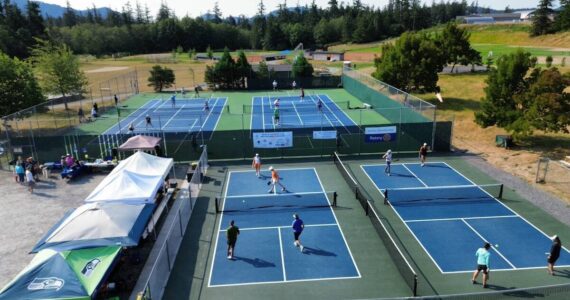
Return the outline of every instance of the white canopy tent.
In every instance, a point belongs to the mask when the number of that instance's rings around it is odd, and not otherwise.
[[[139,173],[135,173],[127,170],[123,170],[119,172],[114,172],[108,175],[91,193],[85,200],[85,202],[111,202],[134,203],[154,203],[157,191],[161,188],[164,182],[164,177],[160,175],[144,175]]]
[[[163,180],[166,177],[173,165],[173,158],[163,158],[159,157],[139,151],[134,154],[128,158],[120,162],[113,170],[109,175],[110,176],[125,170],[136,173],[148,175],[162,176]]]

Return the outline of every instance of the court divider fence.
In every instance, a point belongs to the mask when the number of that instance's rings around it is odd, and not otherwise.
[[[385,224],[384,225],[385,220],[378,211],[374,208],[373,199],[361,186],[342,161],[338,153],[334,152],[332,156],[335,164],[338,170],[353,191],[356,198],[364,209],[366,216],[368,216],[378,235],[383,242],[389,254],[405,282],[409,286],[414,297],[418,295],[418,275],[400,248]]]
[[[178,205],[171,208],[167,218],[173,218],[171,221],[165,224],[168,228],[165,234],[161,232],[157,240],[156,249],[159,249],[156,255],[154,261],[149,273],[143,273],[146,277],[143,286],[137,285],[133,291],[130,299],[162,299],[165,288],[171,272],[174,267],[175,260],[186,231],[204,179],[208,169],[208,160],[207,147],[204,147],[202,153],[195,166],[192,177],[188,183],[187,189],[182,188],[178,193],[183,193],[179,198]]]

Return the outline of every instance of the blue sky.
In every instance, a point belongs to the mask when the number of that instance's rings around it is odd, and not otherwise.
[[[165,0],[169,7],[175,10],[177,16],[183,16],[187,14],[194,17],[204,14],[213,8],[215,1],[193,0]],[[233,15],[242,15],[251,16],[256,13],[259,0],[217,0],[218,3],[224,16]],[[112,1],[108,0],[69,0],[71,6],[77,9],[83,9],[90,7],[94,4],[98,7],[110,7],[116,10],[120,10],[125,3],[130,2],[133,7],[136,0],[116,0]],[[538,4],[538,0],[478,0],[479,5],[485,7],[489,6],[495,9],[503,9],[508,5],[512,8],[519,8],[534,7]],[[142,4],[146,3],[154,16],[160,6],[161,0],[153,0],[149,1],[141,0],[137,0]],[[264,4],[268,10],[274,10],[279,3],[283,3],[284,0],[264,0]],[[384,6],[389,1],[387,0],[361,0],[365,5]],[[287,6],[305,5],[309,3],[313,0],[287,0]],[[58,4],[64,6],[66,5],[66,0],[40,0],[44,2]],[[328,0],[314,0],[320,6],[327,6]],[[352,3],[352,0],[344,0],[345,3]],[[433,0],[423,1],[429,4]],[[559,1],[554,1],[556,8]],[[467,1],[471,4],[471,0]],[[339,3],[343,0],[338,0]]]

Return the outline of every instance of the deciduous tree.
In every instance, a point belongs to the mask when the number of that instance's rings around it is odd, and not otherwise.
[[[30,64],[17,58],[13,59],[0,51],[0,116],[4,116],[43,102],[45,99],[41,91],[39,84],[33,74],[32,68]]]

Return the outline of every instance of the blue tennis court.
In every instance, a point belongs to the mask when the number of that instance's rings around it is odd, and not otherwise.
[[[144,133],[151,131],[157,131],[177,133],[181,132],[185,133],[198,132],[213,132],[217,125],[226,103],[226,98],[210,98],[208,99],[177,99],[174,103],[170,100],[166,99],[164,100],[156,99],[149,101],[103,133],[103,135],[116,134],[125,134],[129,133],[129,126],[133,123],[135,134]],[[147,115],[151,117],[152,126],[147,126],[145,118]],[[205,102],[208,102],[208,109],[205,109]]]
[[[257,178],[254,171],[233,171],[229,173],[227,183],[210,275],[209,286],[246,285],[250,284],[359,278],[360,275],[330,203],[331,199],[327,195],[314,168],[304,169],[279,169],[280,181],[287,187],[287,191],[274,194],[268,194],[268,177]],[[225,231],[232,219],[240,231],[234,254],[235,258],[231,260],[226,257],[227,245]],[[304,248],[302,252],[293,243],[293,233],[291,227],[293,213],[298,213],[306,226],[300,238]]]
[[[491,271],[546,268],[546,259],[552,243],[549,236],[505,205],[496,198],[501,192],[500,185],[477,186],[469,179],[445,163],[428,163],[423,167],[415,162],[414,163],[392,164],[391,177],[384,173],[385,165],[362,165],[361,167],[379,191],[385,195],[391,206],[442,273],[455,273],[472,272],[475,268],[475,251],[486,242],[492,243]],[[556,265],[562,267],[570,267],[570,252],[564,247]]]
[[[343,133],[350,133],[357,129],[357,124],[333,101],[326,95],[307,95],[303,100],[297,96],[292,96],[276,97],[272,96],[266,97],[255,97],[252,99],[251,114],[251,126],[252,130],[267,130],[284,129],[307,128],[319,128],[336,129]],[[280,119],[278,124],[274,118],[274,101],[278,98],[280,101]],[[319,111],[318,104],[319,99],[323,105]]]

